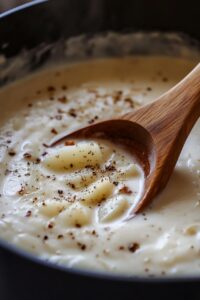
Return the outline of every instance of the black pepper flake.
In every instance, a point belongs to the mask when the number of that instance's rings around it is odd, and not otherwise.
[[[67,184],[73,189],[77,188],[75,186],[75,184],[71,183],[70,183]]]
[[[118,250],[122,251],[126,248],[124,246],[119,246]]]
[[[40,158],[36,158],[35,163],[38,164],[42,161],[41,160]]]
[[[63,190],[59,190],[57,191],[59,195],[63,195],[64,191],[63,193]]]
[[[113,98],[115,103],[121,100],[121,99],[123,92],[122,91],[118,91],[114,94]]]
[[[119,189],[119,192],[125,194],[132,194],[132,192],[127,186],[123,186],[123,187]]]
[[[67,103],[67,99],[66,96],[61,96],[63,97],[60,97],[57,99],[59,102],[64,104]]]
[[[146,90],[148,91],[152,91],[152,88],[151,87],[147,87]]]
[[[61,234],[60,233],[57,237],[57,239],[62,239],[64,236]]]
[[[139,244],[135,242],[130,244],[129,243],[128,250],[133,253],[137,251],[139,248]]]
[[[38,199],[36,196],[32,201],[32,203],[36,203]]]
[[[52,128],[51,131],[51,133],[56,134],[58,134],[57,130],[54,128]]]
[[[30,217],[32,213],[29,209],[26,214],[26,217]]]
[[[55,87],[53,86],[48,86],[47,89],[49,92],[54,92],[55,91]]]
[[[16,154],[17,153],[13,150],[11,150],[7,153],[11,156],[15,156]]]
[[[116,167],[112,165],[107,166],[105,167],[106,171],[116,171]]]
[[[48,240],[48,236],[46,234],[43,238],[44,241]]]
[[[49,145],[48,145],[44,143],[42,144],[45,148],[49,148]]]
[[[76,228],[81,228],[82,227],[81,224],[77,223],[75,225]]]
[[[128,104],[129,104],[130,109],[131,108],[134,108],[134,103],[132,99],[130,98],[125,98],[124,101]]]
[[[73,108],[71,108],[68,112],[69,115],[75,118],[76,116],[77,118],[77,114],[75,109]]]
[[[97,119],[98,120],[99,117],[96,115],[97,116],[93,116],[95,117],[91,119],[87,122],[90,124],[94,123]]]
[[[47,227],[49,228],[47,229],[52,229],[54,227],[54,223],[52,222],[50,222]]]
[[[19,195],[24,195],[26,193],[25,189],[26,188],[22,186],[20,190],[18,192]]]
[[[86,250],[86,245],[79,242],[77,244],[79,248],[83,251]]]
[[[48,153],[46,151],[42,153],[42,155],[43,157],[47,155]]]
[[[23,156],[25,159],[31,159],[32,157],[30,153],[24,153]]]
[[[90,124],[94,123],[94,119],[90,119],[88,122],[88,124]]]

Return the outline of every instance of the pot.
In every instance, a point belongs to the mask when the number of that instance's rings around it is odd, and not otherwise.
[[[0,20],[0,85],[2,86],[9,82],[40,68],[49,63],[52,50],[56,44],[57,53],[53,59],[59,61],[59,46],[58,41],[83,34],[94,34],[105,31],[131,31],[135,30],[156,31],[177,31],[185,33],[200,41],[200,29],[199,18],[200,2],[193,0],[189,2],[175,0],[149,1],[141,0],[137,1],[97,0],[53,0],[49,1],[43,0],[24,5],[1,15]],[[91,271],[73,270],[66,267],[57,266],[41,260],[1,240],[0,245],[0,296],[2,300],[22,299],[65,299],[69,298],[76,299],[141,299],[169,299],[169,297],[176,297],[176,299],[200,299],[200,277],[168,278],[148,278],[126,277],[96,273]],[[15,57],[25,49],[31,54],[27,62],[23,63],[23,68],[14,69],[9,75],[5,72],[5,65],[11,63]],[[40,56],[36,55],[35,49],[42,49]],[[1,61],[1,57],[6,57],[6,63]],[[40,45],[50,45],[45,48]],[[191,43],[197,44],[193,39]],[[88,55],[92,54],[88,50]]]

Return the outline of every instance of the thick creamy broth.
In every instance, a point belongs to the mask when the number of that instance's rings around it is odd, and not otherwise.
[[[85,141],[78,140],[59,145],[51,150],[45,146],[62,132],[67,132],[102,119],[120,115],[150,102],[173,86],[195,66],[196,62],[176,58],[151,56],[141,57],[110,59],[101,59],[53,68],[34,75],[4,88],[0,92],[2,107],[0,114],[1,137],[0,148],[1,179],[0,184],[0,236],[16,245],[34,253],[47,260],[72,267],[85,268],[124,274],[150,276],[155,275],[200,274],[200,188],[199,184],[200,164],[200,124],[197,123],[185,145],[168,186],[146,210],[128,222],[124,220],[140,194],[143,183],[143,172],[127,150],[118,144],[100,139]]]

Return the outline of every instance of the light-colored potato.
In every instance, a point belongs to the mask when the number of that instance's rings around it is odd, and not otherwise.
[[[83,169],[76,172],[71,173],[64,177],[64,181],[63,182],[69,186],[69,187],[73,185],[74,185],[74,189],[82,189],[86,187],[90,184],[95,181],[96,177],[96,175],[94,175],[92,170],[90,169]]]
[[[98,213],[99,221],[103,223],[105,222],[109,222],[115,220],[123,215],[125,212],[129,207],[129,203],[127,199],[121,196],[116,196],[111,199],[107,200],[105,204],[104,204],[99,208]]]
[[[200,230],[200,223],[194,223],[192,224],[191,224],[184,229],[184,234],[187,235],[191,236],[197,234]]]
[[[83,226],[87,225],[91,223],[92,215],[92,211],[90,208],[86,207],[81,204],[77,202],[71,205],[64,211],[60,214],[58,218],[58,222],[62,225],[70,227],[76,227]]]
[[[98,144],[94,142],[81,142],[71,146],[65,146],[61,148],[54,149],[54,151],[47,156],[44,161],[45,165],[50,168],[54,170],[60,171],[67,170],[72,170],[79,169],[83,168],[87,166],[96,166],[96,165],[101,163],[102,159],[102,154],[100,148]]]
[[[104,201],[112,194],[114,187],[113,183],[111,183],[108,177],[103,177],[92,184],[84,190],[81,192],[80,197],[83,204],[88,205],[97,204],[103,201]]]
[[[49,199],[47,200],[39,206],[39,212],[46,216],[51,218],[56,216],[66,208],[70,205],[70,203],[66,201],[58,201]]]
[[[134,164],[129,164],[129,165],[122,167],[121,167],[116,171],[118,172],[113,173],[111,177],[114,180],[124,180],[129,179],[133,177],[139,176],[140,174],[138,167]]]
[[[138,168],[136,164],[130,164],[124,167],[125,168],[120,168],[120,171],[124,173],[124,177],[128,178],[134,176],[139,176],[140,173],[139,172]]]

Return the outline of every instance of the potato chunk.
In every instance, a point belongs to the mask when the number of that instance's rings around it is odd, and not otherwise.
[[[65,201],[58,201],[49,199],[44,202],[44,203],[39,206],[39,212],[46,216],[51,218],[56,216],[66,208],[70,205],[69,202]]]
[[[138,168],[136,164],[130,164],[120,169],[120,172],[123,173],[124,173],[124,178],[128,178],[138,176],[140,175]]]
[[[193,223],[191,224],[184,229],[184,234],[189,236],[196,235],[200,230],[200,224],[198,223]]]
[[[92,215],[92,210],[89,208],[84,206],[77,202],[71,205],[64,211],[59,215],[59,221],[62,225],[72,227],[76,227],[83,226],[87,225],[91,223]]]
[[[97,204],[101,202],[106,200],[111,194],[114,188],[114,187],[113,183],[111,183],[108,177],[103,177],[92,184],[84,190],[82,191],[81,195],[81,199],[82,203],[88,205]]]
[[[103,223],[112,221],[122,216],[127,209],[129,208],[129,204],[128,200],[121,196],[116,196],[111,199],[107,200],[105,204],[102,205],[99,209],[98,213],[99,221]]]
[[[93,167],[101,163],[102,159],[102,154],[100,148],[98,144],[94,142],[82,142],[75,145],[69,146],[65,146],[61,148],[56,149],[51,153],[48,155],[44,161],[47,167],[57,171],[70,170],[80,169],[85,167],[87,166],[91,166]]]
[[[65,176],[65,181],[68,185],[69,186],[74,186],[74,189],[82,189],[86,187],[90,184],[95,181],[96,177],[96,173],[94,176],[92,169],[84,169],[80,170],[76,171],[78,172],[73,172],[66,175],[68,176]]]

